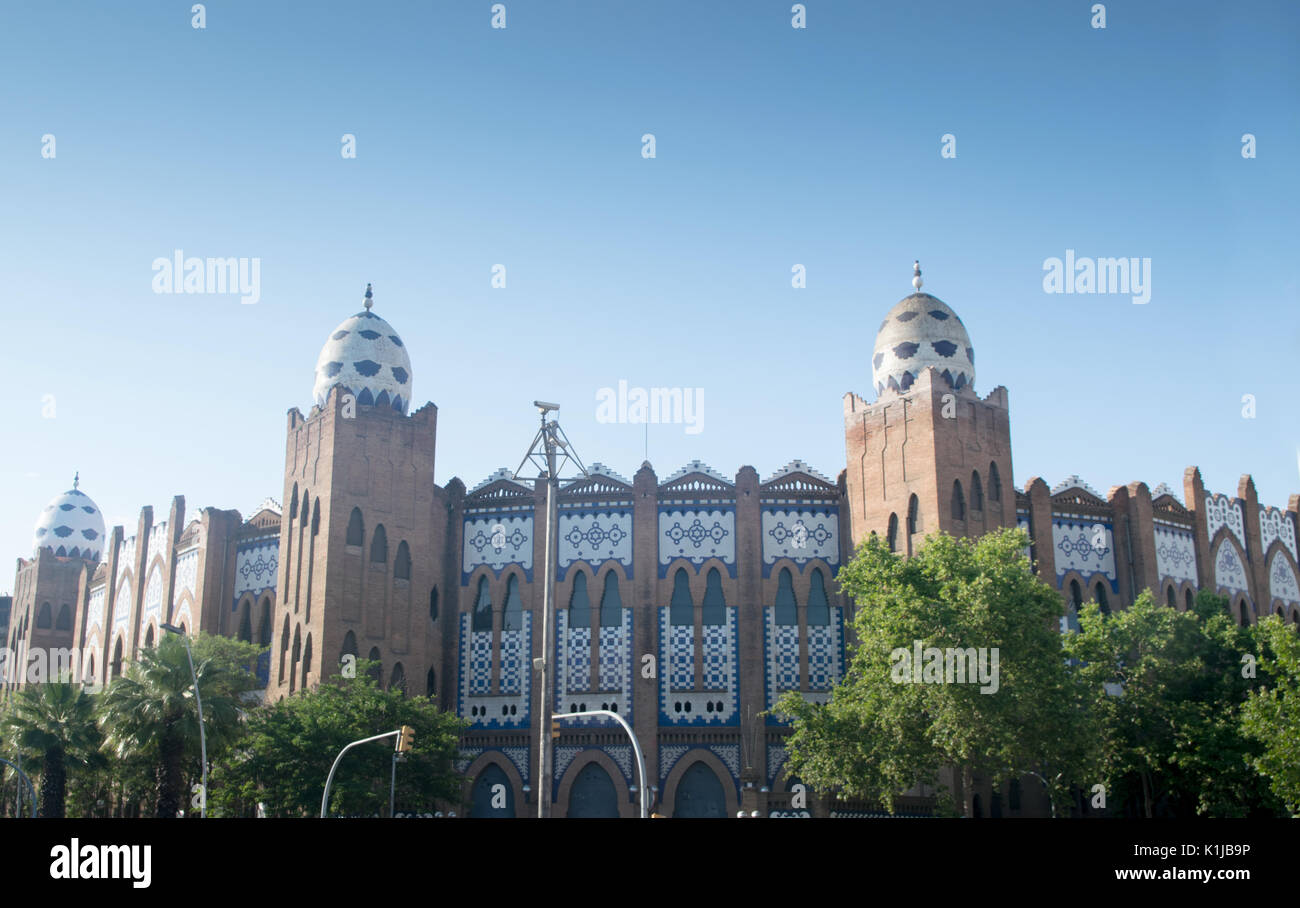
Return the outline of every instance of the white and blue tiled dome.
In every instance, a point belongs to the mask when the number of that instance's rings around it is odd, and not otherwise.
[[[372,300],[372,288],[367,284],[365,309],[341,323],[332,333],[322,349],[315,369],[314,400],[318,406],[324,406],[330,390],[335,387],[345,388],[356,395],[356,404],[387,408],[406,415],[410,403],[412,378],[410,359],[402,340],[387,322],[370,311]]]
[[[932,367],[954,391],[973,387],[975,379],[974,351],[965,327],[952,308],[929,294],[920,292],[920,270],[917,264],[913,283],[918,291],[903,299],[890,310],[878,333],[872,359],[873,381],[877,394],[882,396],[886,390],[906,392],[926,367]]]
[[[61,557],[79,557],[94,561],[100,561],[105,535],[105,525],[102,513],[92,500],[77,488],[78,479],[74,479],[74,487],[51,500],[40,514],[34,530],[33,551],[44,548]]]

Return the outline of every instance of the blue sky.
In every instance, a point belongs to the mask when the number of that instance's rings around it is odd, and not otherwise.
[[[164,513],[172,495],[249,514],[263,496],[281,496],[286,410],[309,408],[316,355],[335,326],[359,308],[365,283],[411,352],[415,402],[439,405],[438,483],[459,475],[470,487],[499,466],[516,466],[535,428],[534,398],[553,399],[580,455],[630,476],[645,457],[646,427],[597,423],[596,393],[617,385],[704,388],[702,432],[650,425],[649,458],[662,478],[697,456],[729,476],[746,463],[766,476],[797,456],[833,478],[844,465],[841,394],[872,395],[870,357],[881,318],[910,289],[911,261],[921,259],[927,289],[959,312],[977,349],[977,390],[1010,389],[1015,484],[1078,473],[1100,491],[1135,480],[1180,486],[1184,467],[1199,464],[1210,489],[1234,493],[1239,475],[1252,472],[1264,502],[1281,505],[1300,487],[1300,430],[1295,419],[1300,118],[1300,7],[1293,3],[1107,3],[1107,28],[1090,28],[1090,2],[808,3],[807,29],[790,28],[790,3],[507,2],[507,29],[490,29],[490,2],[466,3],[207,3],[205,30],[191,28],[190,3],[8,3],[0,14],[0,273],[4,274],[6,380],[0,393],[0,554],[27,555],[36,515],[76,472],[112,522],[134,522],[142,504]],[[260,258],[261,301],[243,306],[235,295],[155,295],[151,262],[178,249],[191,256]],[[1043,261],[1072,249],[1080,256],[1151,258],[1151,302],[1135,306],[1126,295],[1054,295],[1043,292]],[[507,266],[507,288],[490,287],[492,265]],[[794,263],[807,267],[807,288],[789,286]],[[1257,158],[1242,158],[1242,133],[1256,135]],[[356,136],[357,158],[340,156],[342,134]],[[642,134],[656,135],[656,158],[641,157]],[[956,158],[940,157],[942,135],[956,136]],[[1256,418],[1242,418],[1242,395],[1255,394]],[[43,135],[55,135],[56,158],[41,157]]]

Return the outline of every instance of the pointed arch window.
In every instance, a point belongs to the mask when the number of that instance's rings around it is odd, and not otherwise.
[[[674,586],[670,603],[670,625],[693,626],[694,622],[694,606],[689,584],[689,578],[684,568],[679,568],[674,578]]]
[[[481,576],[479,581],[476,600],[472,620],[472,631],[479,632],[492,630],[492,605],[486,576]]]
[[[71,609],[66,603],[61,606],[55,625],[55,629],[61,631],[70,631],[72,628]]]
[[[394,562],[394,577],[396,580],[409,581],[411,572],[411,559],[407,542],[404,539],[399,545]]]
[[[972,471],[971,478],[971,506],[974,511],[984,511],[984,496],[983,489],[980,477],[977,471]]]
[[[439,602],[438,590],[436,585],[430,590],[429,605],[429,615],[431,622],[436,622],[439,614],[438,608]]]
[[[367,674],[369,678],[377,683],[382,683],[382,657],[378,647],[372,647],[369,653],[368,658],[372,664]]]
[[[51,628],[53,619],[52,608],[49,602],[45,602],[39,609],[37,619],[37,629],[47,629]]]
[[[272,632],[272,614],[270,597],[268,596],[262,599],[261,617],[259,627],[258,643],[262,646],[268,646],[271,644]]]
[[[897,552],[898,519],[896,513],[891,513],[888,524],[887,541],[889,551],[893,552]]]
[[[964,495],[960,480],[954,480],[951,501],[951,515],[954,520],[964,520],[966,515],[966,507]]]
[[[606,574],[600,606],[600,626],[605,627],[621,627],[623,622],[623,610],[620,593],[617,574],[611,570]]]
[[[991,462],[989,468],[988,497],[991,502],[1000,502],[1002,497],[1002,489],[999,471],[996,462]]]
[[[586,573],[579,571],[575,575],[569,604],[568,627],[573,628],[591,628],[591,605],[588,593]]]
[[[1167,605],[1172,609],[1176,609],[1176,597],[1173,586],[1171,585],[1167,587]]]
[[[810,588],[807,606],[807,626],[828,626],[830,622],[830,607],[825,587],[824,576],[819,568],[814,568],[810,580]]]
[[[774,617],[776,625],[789,626],[797,626],[798,622],[796,601],[793,589],[792,577],[788,568],[782,568],[778,578],[778,588],[774,604]]]
[[[340,651],[340,666],[344,663],[345,657],[350,656],[354,659],[358,656],[358,648],[356,638],[354,632],[349,630],[345,636],[342,647]]]
[[[397,662],[394,666],[390,676],[389,689],[399,691],[404,697],[406,693],[406,686],[404,673],[404,669],[401,662]]]
[[[502,631],[522,630],[523,626],[521,593],[520,595],[518,574],[511,574],[508,580],[506,598],[503,612]]]
[[[724,625],[726,605],[720,574],[717,568],[712,568],[709,572],[706,579],[706,588],[702,603],[702,624],[706,626]]]
[[[919,532],[919,500],[917,494],[912,494],[909,500],[907,520],[907,532],[909,537]]]
[[[386,532],[382,524],[376,526],[372,542],[370,553],[370,561],[373,563],[386,563],[388,559],[388,549],[386,537]]]
[[[1106,589],[1102,582],[1098,582],[1094,589],[1094,599],[1099,604],[1102,615],[1110,615],[1110,609]]]
[[[251,610],[251,604],[246,600],[241,607],[241,615],[238,633],[238,639],[244,642],[251,643],[252,639]]]
[[[363,544],[364,532],[364,524],[361,512],[358,507],[354,507],[351,513],[346,533],[346,545],[360,548]]]

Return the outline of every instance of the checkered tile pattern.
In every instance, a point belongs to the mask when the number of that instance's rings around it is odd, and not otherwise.
[[[800,689],[800,661],[798,631],[798,625],[778,625],[775,621],[775,609],[767,606],[764,610],[765,631],[765,652],[767,691],[767,705],[770,709],[783,692]]]
[[[501,661],[500,694],[516,694],[522,691],[527,661],[529,633],[531,621],[531,613],[525,612],[523,616],[523,629],[501,632]]]
[[[705,690],[729,689],[731,680],[734,676],[734,668],[731,663],[732,648],[731,643],[734,609],[727,609],[727,624],[703,627],[703,665],[702,682]]]
[[[492,660],[492,631],[487,631],[470,632],[469,662],[470,694],[491,694]]]
[[[694,627],[678,625],[670,627],[668,634],[670,685],[673,689],[684,690],[693,690],[695,686],[694,675]]]
[[[591,629],[583,627],[570,629],[567,634],[565,659],[566,669],[566,688],[570,691],[586,691],[591,689]]]
[[[621,689],[627,652],[628,628],[630,621],[630,609],[623,609],[623,624],[619,627],[601,627],[599,631],[599,689],[605,691]]]
[[[830,625],[808,628],[809,674],[810,690],[826,690],[833,686],[841,677],[841,617],[839,608],[832,608]]]

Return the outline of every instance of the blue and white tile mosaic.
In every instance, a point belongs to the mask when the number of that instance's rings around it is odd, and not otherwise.
[[[1101,575],[1107,578],[1113,592],[1118,593],[1117,575],[1115,566],[1113,534],[1111,524],[1100,521],[1073,520],[1068,518],[1054,518],[1052,524],[1053,546],[1055,550],[1056,576],[1059,587],[1066,573],[1072,570],[1078,572],[1089,584],[1095,575]]]
[[[719,558],[726,566],[731,577],[735,577],[735,508],[715,508],[687,509],[672,507],[660,507],[658,516],[659,536],[658,555],[659,577],[666,577],[668,566],[674,559],[685,558],[698,567],[711,558]]]
[[[1249,591],[1245,571],[1237,550],[1228,540],[1224,539],[1220,544],[1214,559],[1215,569],[1216,588],[1245,593]]]
[[[1289,514],[1277,508],[1260,506],[1261,550],[1266,553],[1274,541],[1280,540],[1294,559],[1300,558],[1297,554],[1297,549],[1295,529]]]
[[[809,626],[808,631],[809,685],[812,690],[828,690],[836,684],[842,675],[842,657],[843,649],[841,608],[831,607],[830,624],[823,626]]]
[[[584,562],[596,569],[605,561],[613,560],[622,564],[628,577],[632,578],[632,531],[633,525],[632,512],[630,508],[622,510],[607,510],[584,512],[564,510],[559,511],[557,552],[560,581],[564,579],[568,568],[575,563]]]
[[[1154,528],[1155,542],[1157,558],[1157,571],[1162,581],[1167,578],[1179,581],[1197,582],[1194,537],[1190,530],[1177,529],[1157,523]]]
[[[1269,572],[1271,598],[1293,603],[1300,603],[1300,585],[1297,581],[1295,572],[1284,556],[1280,553],[1275,553],[1273,557]]]
[[[470,720],[472,727],[477,729],[500,728],[528,728],[530,723],[531,671],[531,612],[522,612],[523,626],[522,630],[502,631],[501,638],[499,691],[492,693],[493,631],[471,631],[471,614],[462,614],[459,629],[460,656],[457,711],[460,716]]]
[[[237,549],[236,556],[235,586],[232,599],[232,611],[237,610],[240,598],[251,592],[257,599],[263,592],[275,590],[277,582],[279,543],[278,536],[269,536],[241,544]]]
[[[531,583],[533,563],[533,517],[531,511],[478,515],[464,522],[464,537],[462,568],[462,583],[467,583],[474,569],[481,565],[488,565],[497,576],[507,564],[517,564],[523,567],[527,580]]]
[[[1240,502],[1221,493],[1207,494],[1205,502],[1207,533],[1207,540],[1212,543],[1220,528],[1225,527],[1235,536],[1238,543],[1244,551],[1246,547],[1245,541],[1244,522]]]
[[[768,577],[775,562],[781,558],[789,558],[802,567],[813,559],[824,559],[834,572],[838,570],[840,560],[839,551],[838,508],[812,509],[764,508],[761,515],[763,576]]]
[[[696,690],[694,684],[694,658],[690,660],[689,672],[683,654],[693,650],[693,628],[669,625],[669,607],[660,607],[660,664],[670,669],[660,673],[659,706],[661,724],[683,726],[730,726],[739,724],[738,683],[739,644],[737,630],[737,608],[726,607],[724,625],[704,627],[703,690]]]

